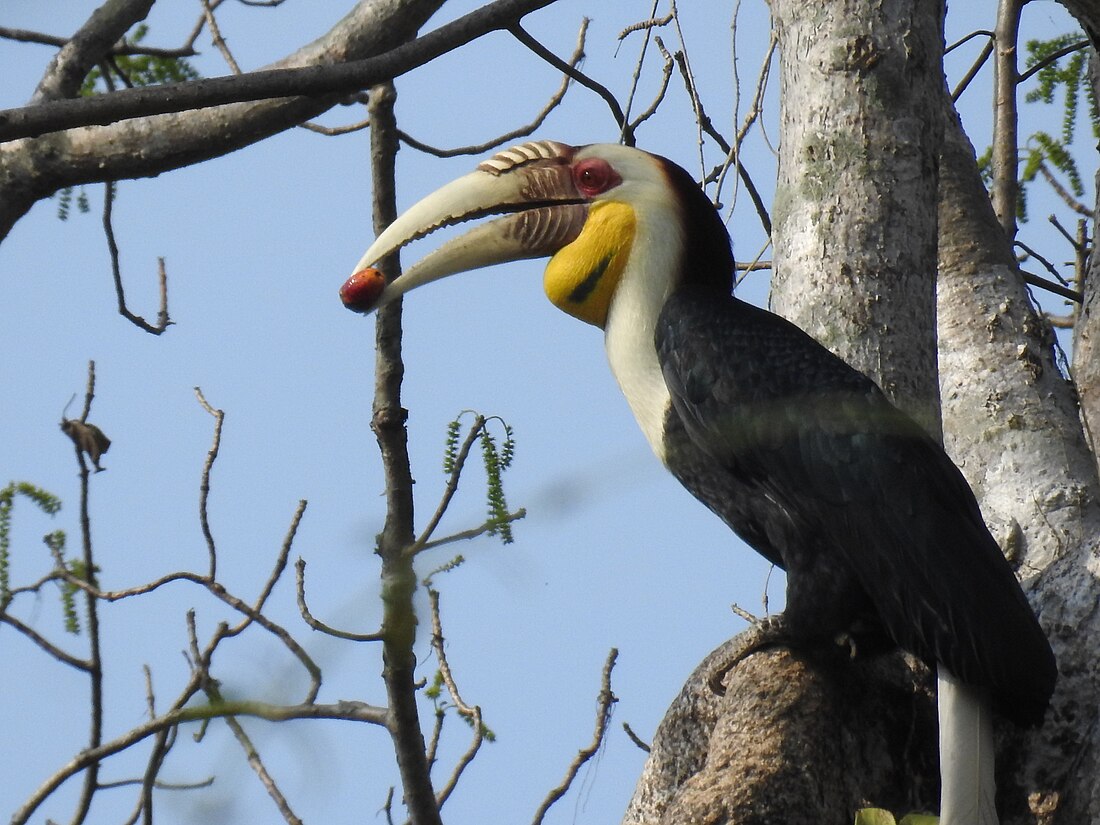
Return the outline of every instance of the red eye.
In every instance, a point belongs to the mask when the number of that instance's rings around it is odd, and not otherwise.
[[[575,183],[580,193],[586,197],[592,197],[608,190],[621,183],[621,179],[618,175],[606,161],[600,158],[588,158],[579,162],[574,169],[574,177]]]

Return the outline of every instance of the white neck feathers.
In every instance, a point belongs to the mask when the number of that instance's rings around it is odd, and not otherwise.
[[[629,260],[611,304],[605,329],[605,345],[611,368],[639,424],[657,457],[665,462],[663,435],[665,417],[671,401],[657,357],[654,339],[657,317],[679,278],[678,268],[683,241],[678,215],[671,214],[668,203],[633,204],[637,215],[637,229]]]

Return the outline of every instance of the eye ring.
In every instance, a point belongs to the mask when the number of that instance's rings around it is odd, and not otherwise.
[[[581,160],[574,169],[574,181],[580,193],[586,197],[593,197],[607,191],[620,183],[621,179],[607,161],[601,158],[594,157]]]

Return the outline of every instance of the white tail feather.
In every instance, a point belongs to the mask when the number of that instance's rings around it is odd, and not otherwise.
[[[994,745],[991,710],[985,691],[962,683],[941,665],[937,673],[941,790],[940,825],[998,825],[995,804]]]

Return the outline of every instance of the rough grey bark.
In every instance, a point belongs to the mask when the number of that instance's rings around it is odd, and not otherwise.
[[[1090,535],[1087,519],[1097,498],[1097,480],[1092,458],[1081,428],[1073,385],[1060,373],[1052,331],[1034,307],[1019,273],[1011,248],[999,226],[977,172],[973,149],[954,116],[946,132],[941,178],[940,280],[939,285],[940,374],[945,446],[968,479],[1003,546],[1010,546],[1025,581],[1044,569],[1069,546],[1076,546]]]
[[[735,823],[742,825],[815,825],[851,822],[855,810],[872,805],[903,811],[932,809],[938,798],[935,739],[919,732],[934,731],[933,678],[922,664],[900,654],[870,659],[809,660],[796,651],[773,649],[751,654],[726,676],[724,696],[710,686],[710,675],[741,644],[739,636],[714,651],[691,676],[657,730],[646,766],[624,817],[624,825],[667,825]]]
[[[942,81],[942,4],[936,0],[875,5],[858,0],[819,4],[777,0],[771,4],[781,47],[780,73],[781,141],[778,188],[774,208],[772,306],[846,360],[867,372],[899,404],[934,432],[938,430],[934,304],[936,239],[936,161],[941,128],[939,98]]]
[[[1079,419],[1073,385],[1059,372],[1051,331],[1031,303],[1008,243],[979,178],[973,150],[954,115],[948,119],[941,170],[939,311],[941,388],[946,447],[977,494],[987,521],[1014,563],[1054,647],[1059,664],[1059,684],[1045,726],[1035,732],[1004,731],[1001,750],[1004,822],[1035,822],[1042,810],[1056,815],[1056,822],[1091,822],[1100,819],[1097,713],[1100,677],[1094,640],[1100,632],[1097,604],[1098,582],[1094,546],[1100,527],[1095,466]]]
[[[1085,424],[1087,440],[1094,451],[1100,432],[1100,255],[1094,252],[1089,259],[1083,287],[1084,298],[1074,330],[1072,374],[1079,394],[1082,418]],[[1094,48],[1090,56],[1090,80],[1094,93],[1100,96],[1100,57]],[[1100,216],[1100,170],[1094,180],[1097,197],[1093,213]],[[1091,229],[1091,236],[1095,245],[1097,225],[1095,220]]]
[[[102,127],[83,127],[0,144],[0,239],[39,200],[64,187],[82,183],[147,176],[216,157],[255,142],[318,115],[339,102],[335,96],[285,98],[127,120]],[[393,48],[412,36],[442,4],[443,0],[362,0],[325,35],[269,67],[291,67],[340,62],[371,56]],[[40,89],[56,86],[49,77],[43,79]]]

